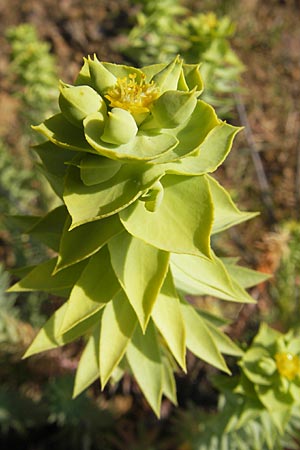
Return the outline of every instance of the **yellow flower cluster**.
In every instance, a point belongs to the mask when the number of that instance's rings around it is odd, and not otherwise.
[[[130,74],[128,77],[118,78],[115,87],[109,91],[105,96],[109,101],[111,107],[118,107],[126,110],[133,114],[149,112],[149,108],[153,101],[159,97],[159,90],[154,82],[146,83],[144,73],[138,83],[136,80],[136,74]]]
[[[275,355],[276,365],[278,370],[280,374],[281,375],[285,377],[289,380],[293,380],[297,375],[300,375],[300,359],[298,356],[288,352],[280,352]]]

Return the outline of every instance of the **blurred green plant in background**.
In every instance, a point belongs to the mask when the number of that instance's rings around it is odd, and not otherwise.
[[[295,327],[299,328],[300,324],[299,310],[300,298],[300,223],[295,221],[290,221],[281,225],[280,231],[276,234],[278,238],[282,243],[283,252],[278,269],[276,273],[276,280],[271,286],[271,294],[277,308],[274,314],[275,320],[279,320],[286,329],[290,327]]]
[[[33,239],[28,239],[21,235],[19,227],[16,220],[12,220],[11,215],[26,214],[34,214],[46,210],[53,199],[43,178],[36,171],[32,172],[32,158],[29,154],[28,146],[31,141],[31,130],[30,125],[41,116],[45,117],[55,110],[54,94],[58,83],[55,65],[55,59],[50,53],[50,45],[40,40],[33,25],[26,24],[6,29],[6,35],[11,47],[11,59],[9,67],[9,74],[13,88],[13,94],[18,100],[18,135],[15,141],[6,142],[5,137],[0,139],[0,233],[8,237],[7,242],[2,243],[9,247],[2,252],[9,254],[9,261],[5,261],[8,267],[21,264],[31,265],[41,260],[45,255],[45,248]],[[13,347],[15,351],[26,339],[26,322],[34,326],[39,326],[44,319],[42,311],[42,300],[46,297],[36,293],[29,296],[26,302],[21,301],[22,296],[14,296],[4,293],[10,282],[11,276],[1,265],[0,280],[0,294],[1,310],[0,325],[1,333],[0,352],[6,352]]]
[[[28,124],[36,123],[41,117],[47,117],[57,108],[55,95],[58,81],[54,56],[50,52],[50,46],[47,42],[40,40],[33,25],[25,23],[8,29],[6,34],[11,46],[11,57],[10,72],[14,80],[15,94],[20,100],[22,104],[21,111],[21,115],[24,121],[24,130],[25,136],[28,132]]]
[[[166,62],[180,53],[187,63],[196,63],[201,61],[201,74],[203,78],[205,89],[202,98],[216,108],[219,115],[226,116],[231,112],[234,106],[233,94],[238,90],[239,76],[245,68],[231,46],[230,41],[235,31],[235,26],[227,16],[219,18],[213,12],[193,14],[190,10],[182,6],[180,1],[163,0],[159,2],[151,0],[146,0],[138,3],[141,9],[137,16],[137,23],[130,31],[121,49],[125,56],[139,66],[161,62]]]
[[[221,393],[218,406],[218,412],[214,414],[209,414],[191,405],[186,412],[179,412],[178,417],[182,427],[182,440],[190,445],[190,450],[218,450],[224,448],[231,450],[271,450],[298,449],[300,434],[299,426],[300,410],[300,340],[299,335],[292,332],[282,334],[263,323],[251,345],[244,354],[239,363],[241,370],[240,374],[229,378],[222,375],[214,377],[213,384]]]

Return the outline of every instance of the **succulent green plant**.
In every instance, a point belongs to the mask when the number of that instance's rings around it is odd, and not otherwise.
[[[184,299],[184,294],[210,295],[234,302],[254,302],[242,285],[248,286],[251,276],[258,282],[257,274],[252,271],[244,273],[233,263],[228,270],[211,248],[211,236],[252,217],[256,213],[242,212],[234,205],[229,195],[211,175],[224,160],[230,151],[233,139],[239,129],[219,120],[213,108],[198,98],[202,91],[202,83],[197,64],[185,64],[178,56],[168,64],[155,64],[141,69],[97,61],[96,57],[87,57],[73,86],[61,83],[59,102],[61,111],[34,128],[48,139],[34,148],[41,160],[41,168],[63,204],[43,217],[19,218],[20,225],[23,219],[24,231],[40,239],[57,254],[34,268],[24,269],[23,278],[9,290],[14,291],[44,290],[67,299],[42,328],[26,353],[27,356],[65,344],[84,335],[87,343],[79,362],[73,394],[78,394],[100,377],[102,389],[111,377],[115,378],[126,369],[132,372],[154,411],[158,416],[163,393],[176,404],[176,391],[174,373],[178,366],[186,370],[185,358],[187,349],[208,363],[228,373],[228,369],[222,354],[241,355],[241,350],[209,319]]]
[[[271,328],[266,324],[262,323],[252,343],[239,361],[240,373],[233,377],[218,375],[212,379],[214,385],[220,392],[217,413],[208,413],[191,404],[186,411],[179,411],[175,424],[176,429],[180,429],[177,439],[185,442],[188,448],[195,450],[217,450],[224,447],[230,450],[274,450],[299,449],[300,377],[300,342],[299,335],[293,331],[284,334]]]
[[[257,403],[257,409],[266,409],[270,415],[279,433],[283,434],[286,426],[290,420],[294,407],[300,405],[300,337],[292,330],[285,334],[283,334],[269,327],[263,323],[251,346],[244,355],[240,363],[242,374],[240,385],[236,388],[236,392],[240,392],[250,399],[253,404]]]

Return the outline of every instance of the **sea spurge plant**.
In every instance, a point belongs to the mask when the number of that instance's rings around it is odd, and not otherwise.
[[[22,279],[10,289],[16,291],[44,290],[67,299],[48,321],[28,349],[26,356],[63,345],[84,335],[86,344],[79,363],[75,381],[74,395],[78,394],[99,377],[103,388],[111,377],[125,370],[132,372],[154,411],[158,416],[163,393],[176,404],[174,372],[178,366],[186,370],[185,358],[187,349],[213,366],[228,372],[222,353],[240,355],[241,351],[218,327],[184,298],[184,294],[209,295],[236,302],[253,302],[244,289],[261,277],[248,269],[237,268],[232,261],[223,261],[216,256],[210,245],[212,235],[250,218],[254,214],[240,211],[234,204],[229,195],[211,175],[224,160],[230,150],[233,138],[239,129],[219,120],[212,107],[198,98],[202,91],[202,83],[197,64],[184,64],[178,56],[168,64],[157,64],[140,69],[98,61],[96,57],[87,57],[73,86],[61,83],[59,101],[61,111],[34,128],[48,139],[34,148],[41,160],[40,167],[63,204],[43,217],[18,218],[25,231],[40,239],[54,251],[54,257],[32,268],[24,269]]]
[[[300,337],[292,331],[283,334],[263,324],[260,329],[251,346],[243,357],[240,363],[243,375],[241,379],[241,386],[247,395],[252,391],[252,403],[257,403],[255,408],[267,410],[279,432],[283,433],[295,407],[300,405]]]

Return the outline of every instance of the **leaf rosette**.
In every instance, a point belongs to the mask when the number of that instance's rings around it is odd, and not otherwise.
[[[254,302],[244,288],[266,278],[251,270],[239,268],[233,263],[223,261],[214,254],[210,244],[212,235],[250,218],[256,214],[239,211],[227,193],[211,175],[225,159],[231,148],[233,138],[240,129],[227,124],[218,119],[212,107],[198,98],[203,89],[198,65],[187,65],[178,57],[168,64],[157,64],[140,69],[98,61],[88,56],[73,86],[61,83],[59,101],[61,111],[34,128],[47,137],[46,141],[34,147],[41,160],[40,167],[55,192],[61,198],[61,205],[43,217],[15,217],[15,221],[27,232],[38,238],[57,254],[54,258],[22,271],[23,278],[10,289],[16,291],[44,290],[67,299],[42,328],[28,350],[26,356],[65,344],[86,335],[87,343],[80,360],[75,381],[74,395],[78,394],[99,377],[103,388],[110,378],[125,370],[131,370],[154,411],[158,416],[163,393],[176,404],[174,371],[179,366],[186,371],[185,358],[187,349],[208,363],[228,373],[223,354],[240,355],[241,351],[208,317],[184,299],[184,294],[209,295],[236,302]]]
[[[241,379],[241,385],[239,389],[244,388],[247,396],[252,392],[252,401],[256,398],[260,405],[268,411],[278,431],[282,434],[291,417],[294,406],[299,405],[300,393],[300,339],[294,331],[290,331],[284,334],[267,326],[266,324],[262,324],[258,333],[251,346],[244,355],[240,363],[243,375]]]

